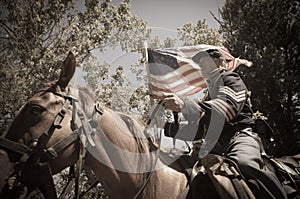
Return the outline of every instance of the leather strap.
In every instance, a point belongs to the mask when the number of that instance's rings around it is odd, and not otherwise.
[[[27,154],[31,151],[29,147],[25,145],[12,141],[2,137],[0,137],[0,148],[8,149],[9,150],[13,152],[15,152],[19,154]]]
[[[77,131],[74,131],[73,133],[69,135],[65,138],[59,141],[50,147],[46,150],[46,155],[47,155],[49,159],[55,159],[62,150],[68,147],[75,142],[78,138],[78,136]]]

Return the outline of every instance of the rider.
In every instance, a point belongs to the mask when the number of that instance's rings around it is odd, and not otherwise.
[[[181,112],[186,120],[190,123],[195,123],[199,125],[194,138],[198,139],[209,133],[214,134],[217,139],[217,144],[215,144],[211,152],[218,154],[224,154],[229,158],[235,161],[238,165],[240,170],[256,198],[287,198],[286,194],[279,181],[276,176],[265,168],[261,155],[263,149],[258,134],[252,131],[253,124],[251,106],[248,91],[244,83],[238,74],[227,70],[227,62],[217,50],[208,50],[205,52],[201,52],[194,56],[193,60],[200,65],[202,74],[208,84],[208,95],[207,99],[194,101],[180,98],[174,94],[166,94],[163,98],[162,103],[166,108],[176,112]],[[221,122],[224,123],[219,133],[214,128],[213,133],[209,132],[209,123],[217,124]],[[190,131],[186,131],[180,137],[183,139],[190,140],[191,135]],[[174,137],[176,132],[165,132],[170,134]]]

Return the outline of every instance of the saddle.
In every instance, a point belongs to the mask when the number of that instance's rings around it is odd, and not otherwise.
[[[290,156],[286,156],[278,158],[266,156],[263,156],[265,164],[270,170],[274,172],[280,181],[288,196],[288,198],[300,198],[300,158],[298,158]]]
[[[192,199],[205,198],[222,198],[226,199],[231,198],[254,199],[255,197],[246,182],[246,181],[240,172],[238,166],[231,160],[223,156],[213,154],[209,154],[199,161],[190,161],[195,159],[188,155],[182,155],[179,159],[181,165],[185,168],[186,174],[189,180],[189,184],[180,198]],[[277,175],[285,190],[287,192],[288,198],[300,198],[300,193],[299,189],[300,185],[300,159],[289,156],[279,158],[275,158],[264,156],[264,161],[266,166]]]
[[[181,165],[184,169],[189,182],[185,190],[179,198],[182,199],[192,199],[205,198],[209,199],[214,198],[237,198],[235,199],[241,198],[245,199],[254,198],[253,194],[245,182],[244,177],[240,174],[239,170],[234,162],[223,156],[213,154],[209,154],[200,160],[197,156],[192,156],[189,154],[184,154],[179,157],[178,160]]]

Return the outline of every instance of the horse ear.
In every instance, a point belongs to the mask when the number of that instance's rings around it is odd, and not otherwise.
[[[62,65],[62,67],[59,80],[58,79],[57,85],[59,85],[62,90],[66,90],[65,89],[69,83],[73,76],[75,71],[76,65],[76,60],[74,54],[71,52],[70,51],[67,57],[64,61]]]

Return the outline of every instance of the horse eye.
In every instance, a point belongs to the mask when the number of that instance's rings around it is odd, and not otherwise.
[[[33,115],[41,115],[45,110],[46,109],[38,105],[33,105],[31,111]]]

